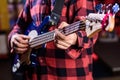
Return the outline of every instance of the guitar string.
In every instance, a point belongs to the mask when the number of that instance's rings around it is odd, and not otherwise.
[[[54,40],[54,37],[53,36],[55,32],[52,32],[50,36],[50,33],[48,37],[48,34],[46,38],[43,38],[43,36],[41,36],[41,39],[36,41],[35,42],[31,44],[31,46],[35,46],[39,45],[48,41]],[[75,28],[71,30],[69,30],[73,32],[79,29],[76,28],[75,30]],[[71,33],[70,31],[69,33]]]
[[[50,34],[50,37],[44,38],[40,38],[42,39],[35,42],[35,43],[31,45],[31,47],[35,47],[39,45],[43,44],[50,41],[54,40],[54,36],[53,35],[55,34],[52,34],[52,38]],[[75,29],[74,31],[76,31]],[[78,30],[78,29],[77,28],[77,30]]]
[[[42,34],[43,35],[40,35],[32,40],[30,43],[34,42],[40,38],[43,37],[41,38],[46,38],[47,37],[52,33],[54,33],[54,31],[51,32],[50,30],[50,32]],[[66,28],[68,27],[64,28],[66,30],[64,31],[70,30],[70,28]],[[74,27],[74,26],[78,25],[77,26],[79,25],[77,24],[73,26],[72,30]],[[47,35],[47,36],[46,37],[46,35]]]
[[[46,33],[40,35],[39,34],[37,38],[36,36],[30,43],[33,41],[33,43],[36,39],[37,41],[39,37],[40,37],[44,38],[50,36],[48,35],[52,32],[51,31]],[[78,26],[78,24],[75,25],[73,24],[74,25],[69,25],[72,27],[67,27],[63,28],[66,30],[63,31],[70,31],[70,29],[74,29],[76,25]],[[48,36],[46,36],[47,34]],[[79,21],[79,23],[80,23],[80,22]],[[81,22],[81,24],[82,24],[82,23]],[[53,33],[54,33],[54,32],[53,31]]]
[[[32,40],[36,40],[35,39],[42,35],[44,36],[43,39],[45,36],[44,35],[49,34],[49,32],[47,33],[43,33],[45,34],[38,35],[38,37],[36,37]],[[69,25],[72,26],[76,23]],[[71,27],[66,27],[66,29],[69,28]]]
[[[41,37],[38,37],[39,38],[30,44],[31,46],[36,46],[41,44],[47,42],[47,41],[55,40],[53,39],[53,36],[55,32],[54,31],[48,35],[48,34],[46,38],[43,38],[44,36],[43,35]],[[73,32],[73,29],[75,32],[76,30],[74,30],[76,28],[76,25],[74,26],[74,28],[71,30],[68,28],[69,30],[68,31],[71,33],[70,31],[72,31]],[[40,38],[40,40],[38,40]],[[79,30],[77,29],[77,30]],[[45,39],[43,40],[43,39]],[[77,25],[78,26],[78,25]],[[69,30],[70,30],[70,31]],[[50,35],[51,34],[51,35]],[[49,36],[50,36],[50,37]]]
[[[52,32],[50,32],[44,35],[38,37],[38,39],[37,37],[35,41],[34,39],[31,43],[33,43],[37,40],[39,40],[39,37],[41,41],[41,38],[45,38],[43,39],[47,38],[55,33],[54,31]],[[65,27],[65,31],[64,29],[65,33],[69,33],[69,32],[74,30],[76,27],[72,28],[70,28],[66,29]],[[76,25],[74,26],[79,26],[77,25]],[[61,32],[63,33],[62,30]],[[51,35],[50,36],[50,34],[51,34]]]
[[[54,40],[54,36],[53,36],[55,32],[54,30],[52,31],[47,33],[36,38],[30,42],[30,46],[36,46],[49,41]],[[77,21],[75,25],[73,23],[72,25],[74,26],[68,25],[72,27],[65,27],[65,28],[60,30],[61,32],[66,34],[67,33],[68,34],[73,32],[79,29],[79,25],[83,25],[81,24],[83,24],[84,27],[84,24],[82,23],[79,22],[79,23],[78,25],[78,22]],[[82,27],[83,26],[81,26],[81,27]]]

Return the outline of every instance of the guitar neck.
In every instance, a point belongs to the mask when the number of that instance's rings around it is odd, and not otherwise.
[[[33,39],[29,42],[30,47],[33,48],[37,47],[43,44],[54,40],[55,38],[55,30],[39,35]],[[59,29],[59,31],[65,35],[68,35],[75,32],[79,30],[81,30],[85,29],[85,23],[82,21],[79,21],[75,22],[71,24],[70,25],[63,28],[64,29]]]

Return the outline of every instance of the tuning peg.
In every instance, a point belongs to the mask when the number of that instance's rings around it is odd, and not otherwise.
[[[114,6],[113,4],[112,10],[113,14],[116,14],[120,9],[119,5],[118,5],[116,2]]]
[[[101,12],[102,13],[104,14],[106,11],[106,4],[103,4]]]
[[[98,4],[98,6],[97,4],[95,8],[98,13],[100,13],[102,9],[103,4]]]
[[[108,4],[106,7],[106,13],[110,13],[112,9],[112,4]]]

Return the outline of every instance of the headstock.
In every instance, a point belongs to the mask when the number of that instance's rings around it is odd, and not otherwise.
[[[116,14],[120,9],[119,5],[116,3],[112,8],[113,14]]]
[[[97,5],[95,9],[96,9],[97,13],[90,13],[86,18],[86,32],[88,37],[91,37],[96,33],[102,30],[109,31],[109,32],[113,31],[115,23],[115,15],[120,9],[118,4],[116,2],[114,5],[110,4],[106,5],[105,4],[101,4]]]

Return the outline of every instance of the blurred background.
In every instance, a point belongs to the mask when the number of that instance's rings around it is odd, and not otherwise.
[[[95,44],[93,56],[93,75],[95,80],[120,80],[120,11],[116,14],[115,19],[115,29],[111,32],[109,32],[101,31],[98,39],[96,44]],[[14,76],[11,71],[12,56],[9,54],[7,42],[7,36],[9,32],[15,24],[15,22],[21,9],[23,8],[25,1],[26,0],[0,0],[0,80],[13,80],[12,77],[14,77]],[[95,0],[99,3],[108,4],[112,3],[110,4],[118,3],[120,7],[120,0]]]

